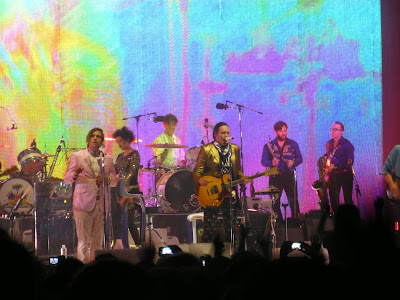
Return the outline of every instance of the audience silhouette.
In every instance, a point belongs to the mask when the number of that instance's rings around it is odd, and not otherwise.
[[[47,266],[39,261],[35,256],[9,237],[6,232],[0,230],[0,264],[2,268],[2,287],[17,298],[30,297],[37,299],[95,299],[116,297],[122,299],[250,299],[261,296],[264,298],[273,297],[317,298],[346,296],[367,297],[379,292],[380,297],[396,291],[397,271],[399,267],[399,251],[395,244],[395,233],[385,225],[381,198],[376,203],[376,218],[370,222],[362,221],[358,207],[351,205],[340,205],[334,217],[334,230],[330,232],[319,231],[319,238],[314,240],[312,245],[301,243],[300,257],[291,257],[291,249],[284,245],[279,259],[272,260],[266,249],[270,246],[268,242],[260,240],[262,251],[245,251],[241,246],[230,258],[222,257],[223,243],[217,238],[214,242],[216,255],[197,258],[187,253],[179,253],[162,257],[154,264],[155,249],[144,249],[141,253],[141,262],[135,265],[116,258],[112,254],[99,255],[93,263],[85,265],[73,258],[67,258],[55,266]],[[323,259],[321,249],[327,249],[329,253],[329,262]],[[245,232],[240,235],[245,238]]]

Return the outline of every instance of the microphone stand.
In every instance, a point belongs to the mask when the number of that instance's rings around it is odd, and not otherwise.
[[[122,120],[126,120],[134,118],[135,120],[136,118],[136,130],[137,150],[139,150],[139,121],[141,117],[153,115],[157,116],[158,115],[154,112],[155,113],[149,113],[141,115],[137,115],[137,116],[123,118]]]
[[[234,105],[238,108],[239,114],[239,118],[240,140],[240,154],[241,166],[242,172],[244,172],[244,168],[243,149],[243,137],[242,122],[242,118],[243,110],[246,109],[252,111],[261,115],[263,115],[263,113],[250,108],[240,104],[227,100],[226,99],[226,103],[230,103]],[[246,226],[249,225],[249,216],[247,207],[246,194],[246,189],[245,185],[241,185],[240,192],[240,198],[242,202],[242,212],[245,218],[245,222]],[[233,220],[231,220],[231,223],[233,223]]]
[[[357,200],[357,206],[360,207],[359,204],[359,196],[361,196],[361,193],[358,183],[355,172],[352,164],[351,167],[352,171],[355,184],[355,188]]]
[[[104,232],[103,241],[103,248],[105,249],[109,249],[111,238],[110,234],[109,236],[109,232],[111,229],[111,225],[109,221],[109,219],[107,215],[107,209],[110,214],[110,210],[106,208],[106,191],[105,170],[105,155],[101,150],[100,154],[101,158],[101,164],[102,182],[102,186],[103,206],[103,228]]]
[[[0,106],[0,108],[1,108],[5,109],[8,113],[11,119],[12,125],[12,127],[7,127],[8,132],[9,131],[15,129],[17,129],[17,126],[15,126],[15,122],[13,117],[10,111],[7,107],[3,106]]]
[[[230,233],[231,251],[233,254],[235,247],[235,240],[234,223],[233,202],[233,195],[232,197],[233,189],[233,183],[232,185],[233,177],[233,172],[232,155],[232,151],[231,142],[229,139],[228,144],[229,149],[228,152],[228,156],[229,176],[229,183],[230,189],[229,187],[230,192],[229,199],[230,199],[229,203],[230,221]]]

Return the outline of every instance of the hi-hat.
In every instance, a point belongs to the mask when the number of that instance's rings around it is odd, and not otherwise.
[[[147,144],[149,145],[145,145],[145,147],[158,148],[188,148],[188,146],[187,145],[173,144]]]

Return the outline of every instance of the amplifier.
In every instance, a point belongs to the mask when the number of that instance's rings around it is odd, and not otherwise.
[[[53,199],[49,199],[49,210],[50,212],[63,211],[72,211],[72,198],[51,198]]]

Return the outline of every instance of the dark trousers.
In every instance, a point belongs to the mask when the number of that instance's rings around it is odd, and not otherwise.
[[[129,248],[129,245],[127,231],[123,228],[129,228],[129,231],[136,245],[140,245],[141,243],[138,229],[135,223],[135,220],[141,220],[141,209],[140,205],[133,203],[129,203],[127,212],[123,211],[116,199],[118,193],[117,188],[111,188],[111,211],[113,231],[114,240],[118,239],[122,239],[124,248]]]
[[[204,212],[203,235],[202,242],[205,243],[209,242],[213,242],[215,237],[219,234],[219,239],[224,242],[229,242],[230,240],[231,227],[230,216],[230,198],[225,198],[220,206],[216,207],[210,206],[204,208]],[[238,206],[237,201],[233,206],[233,212],[234,224],[236,224],[237,214],[238,210]]]
[[[335,213],[339,205],[340,190],[343,189],[344,200],[345,204],[353,204],[352,198],[353,184],[353,175],[351,170],[346,171],[338,173],[331,173],[329,176],[328,188],[329,190],[329,195],[332,211]]]
[[[295,200],[295,192],[297,196],[297,183],[295,187],[294,172],[287,172],[276,175],[270,176],[269,182],[269,186],[279,188],[280,192],[278,199],[273,203],[273,209],[276,214],[278,219],[283,219],[280,205],[281,201],[280,201],[283,191],[285,191],[291,211],[291,217],[297,217],[300,212],[299,207],[298,199]],[[296,215],[294,211],[296,205]]]

